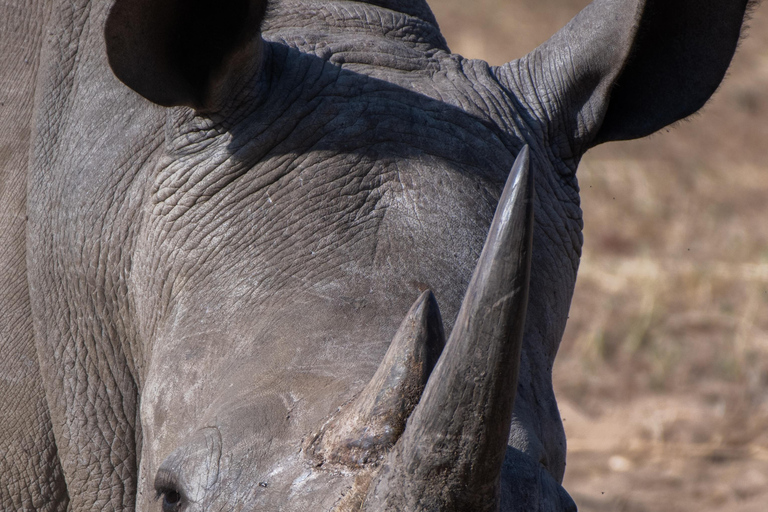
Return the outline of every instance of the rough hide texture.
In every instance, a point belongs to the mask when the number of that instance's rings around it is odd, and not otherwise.
[[[721,81],[739,39],[747,0],[597,0],[533,53],[498,68],[451,54],[425,1],[235,0],[214,9],[202,2],[128,0],[13,3],[0,0],[1,83],[0,124],[0,304],[5,312],[0,329],[0,507],[15,510],[321,510],[560,511],[576,509],[561,484],[565,466],[565,439],[551,384],[552,366],[565,325],[581,252],[581,218],[576,170],[584,151],[602,141],[644,136],[698,109]]]

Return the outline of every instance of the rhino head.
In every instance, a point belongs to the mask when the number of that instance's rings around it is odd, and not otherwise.
[[[110,189],[125,211],[120,251],[108,252],[105,236],[97,266],[123,288],[125,308],[109,307],[112,287],[91,314],[116,328],[61,328],[57,322],[78,323],[76,284],[66,305],[70,314],[36,315],[37,332],[93,332],[93,339],[114,338],[130,365],[110,372],[118,388],[130,373],[141,412],[134,428],[118,420],[133,409],[105,398],[116,412],[97,416],[107,433],[58,446],[74,509],[99,493],[135,496],[137,509],[187,510],[548,511],[576,509],[561,484],[565,468],[565,439],[551,384],[551,369],[566,322],[582,244],[576,167],[585,150],[601,142],[645,136],[699,109],[721,82],[737,44],[747,0],[596,0],[551,39],[525,57],[497,67],[451,54],[424,0],[279,0],[237,0],[215,5],[198,0],[117,0],[109,13],[93,14],[105,24],[106,56],[115,76],[146,99],[126,90],[110,76],[72,92],[88,99],[71,133],[100,133],[123,149],[78,155],[79,176],[131,176]],[[138,471],[125,471],[116,486],[81,473],[77,454],[111,445],[114,468],[133,458]],[[102,53],[89,52],[78,61],[95,78],[107,65]],[[34,223],[29,237],[40,255],[52,250]],[[152,127],[112,135],[122,119]],[[57,439],[80,439],[77,428],[57,424]],[[91,194],[56,199],[95,204]],[[89,258],[87,251],[70,251],[67,258]],[[88,466],[98,475],[110,462]]]

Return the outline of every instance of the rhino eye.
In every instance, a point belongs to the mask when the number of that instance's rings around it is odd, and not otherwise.
[[[174,489],[168,488],[160,489],[158,493],[162,498],[162,512],[178,512],[181,507],[182,498],[180,493]]]

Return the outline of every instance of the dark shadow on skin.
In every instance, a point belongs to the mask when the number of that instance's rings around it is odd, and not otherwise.
[[[564,488],[556,482],[548,472],[531,458],[515,448],[508,447],[502,468],[501,487],[501,510],[511,510],[545,512],[576,512],[577,508],[573,500]]]
[[[269,85],[270,89],[265,101],[247,99],[228,117],[212,115],[210,121],[228,131],[233,137],[228,147],[234,157],[252,169],[267,157],[295,153],[298,157],[312,151],[336,154],[361,154],[382,161],[403,161],[427,155],[445,159],[453,171],[472,174],[495,185],[499,193],[520,148],[535,137],[524,127],[517,127],[514,134],[508,133],[492,120],[395,84],[352,71],[319,57],[279,43],[267,43],[270,69],[267,75],[276,77]],[[254,90],[266,83],[261,81],[253,85]],[[244,118],[241,113],[244,109],[249,112]],[[248,101],[259,104],[249,106]]]

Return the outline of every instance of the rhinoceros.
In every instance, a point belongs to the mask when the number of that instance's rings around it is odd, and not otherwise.
[[[567,446],[551,383],[552,366],[565,326],[583,243],[576,168],[583,153],[599,143],[645,136],[698,110],[719,85],[734,53],[750,3],[746,0],[595,0],[548,41],[521,59],[497,67],[451,53],[425,0],[235,0],[217,3],[198,0],[1,0],[2,61],[0,99],[0,307],[3,311],[0,365],[0,504],[3,510],[324,511],[571,511],[576,507],[562,486]]]

